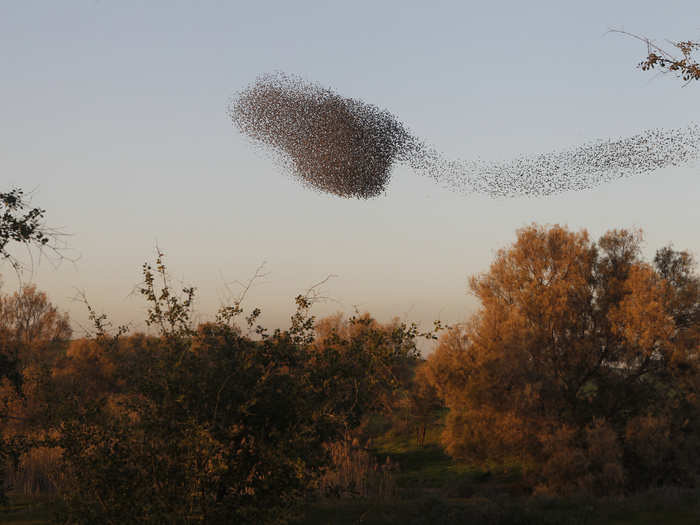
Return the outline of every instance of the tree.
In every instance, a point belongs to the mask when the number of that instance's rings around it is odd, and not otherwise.
[[[221,311],[215,322],[193,327],[190,321],[194,288],[184,288],[180,295],[171,288],[160,253],[154,267],[146,263],[141,291],[149,306],[145,322],[159,330],[158,336],[126,335],[123,329],[108,335],[104,317],[91,311],[96,334],[71,345],[64,360],[59,360],[43,386],[47,440],[43,444],[61,448],[62,493],[68,521],[80,523],[284,523],[297,516],[301,507],[316,490],[321,475],[329,465],[328,445],[356,427],[369,410],[379,409],[397,381],[402,364],[418,355],[413,340],[417,328],[397,323],[382,326],[366,314],[316,333],[314,317],[308,313],[313,299],[303,295],[296,298],[298,309],[288,330],[269,333],[258,325],[254,340],[232,322],[243,312],[239,302]],[[256,308],[246,320],[251,330],[259,313]]]
[[[322,446],[332,429],[325,414],[318,410],[303,344],[297,344],[293,333],[278,330],[255,341],[224,321],[192,327],[189,321],[194,288],[186,288],[178,295],[170,286],[160,253],[155,269],[144,264],[144,283],[140,291],[148,302],[147,323],[159,329],[158,336],[107,334],[103,316],[93,315],[97,333],[74,348],[45,385],[50,436],[46,443],[62,448],[63,495],[67,521],[78,523],[286,523],[311,493],[327,457]]]
[[[415,341],[420,334],[416,325],[403,323],[396,319],[386,324],[379,323],[367,313],[344,319],[340,314],[322,320],[318,323],[314,340],[310,348],[309,368],[318,378],[318,384],[323,385],[318,398],[346,432],[358,427],[371,412],[385,412],[391,409],[394,398],[408,386],[419,356]]]
[[[14,244],[20,244],[30,247],[37,247],[41,249],[48,246],[57,252],[57,247],[50,242],[56,239],[58,234],[47,228],[44,222],[45,210],[36,207],[30,208],[24,193],[21,189],[15,188],[0,194],[0,259],[8,262],[18,272],[22,267],[20,260],[16,258],[10,250],[10,246]],[[0,340],[0,381],[4,378],[9,378],[15,382],[19,379],[19,374],[16,368],[16,349],[8,348],[6,340]]]
[[[16,292],[11,296],[0,296],[0,344],[21,369],[33,362],[40,362],[49,364],[57,358],[60,353],[64,351],[72,335],[72,331],[67,314],[61,314],[56,307],[50,303],[45,293],[38,291],[33,284],[22,288],[20,292]]]
[[[6,455],[5,459],[12,457],[15,461],[14,468],[9,471],[13,476],[27,465],[18,465],[28,459],[21,454],[27,451],[33,439],[42,433],[40,422],[35,417],[43,411],[42,401],[37,394],[43,375],[49,374],[52,367],[66,352],[72,333],[67,314],[61,314],[49,301],[45,293],[37,291],[36,286],[26,286],[12,295],[0,296],[0,362],[3,366],[5,379],[0,381],[0,444]],[[44,478],[36,482],[46,487]]]
[[[613,30],[613,32],[620,33],[640,40],[646,44],[647,48],[647,57],[637,65],[644,71],[648,71],[657,68],[664,72],[672,72],[687,83],[694,81],[700,80],[700,64],[695,56],[700,49],[700,42],[689,41],[669,42],[677,51],[675,54],[659,46],[647,37],[640,36],[620,30]]]
[[[19,295],[15,294],[12,299],[4,298],[0,301],[0,382],[8,378],[18,390],[21,376],[19,368],[21,349],[32,343],[37,343],[34,332],[38,330],[37,334],[47,326],[47,316],[55,320],[58,312],[46,302],[46,295],[37,294],[35,288],[28,287]],[[48,229],[44,222],[45,210],[38,208],[30,208],[23,191],[16,188],[0,194],[0,260],[7,261],[18,273],[22,267],[20,260],[16,258],[10,250],[11,245],[18,244],[41,249],[48,247],[58,253],[58,248],[51,242],[59,236],[55,231]],[[63,332],[70,329],[65,320],[54,327]],[[55,334],[60,338],[62,334]]]
[[[130,523],[286,523],[311,493],[326,457],[322,446],[331,428],[315,408],[301,349],[281,332],[258,342],[244,337],[225,325],[202,325],[188,338],[129,336],[110,348],[108,341],[92,341],[93,351],[104,363],[102,371],[109,389],[86,401],[80,382],[62,381],[57,387],[61,406],[52,406],[58,437],[54,444],[63,449],[62,466],[66,477],[62,491],[71,522]]]
[[[9,262],[12,267],[18,270],[22,265],[18,259],[12,255],[9,248],[11,243],[23,244],[29,247],[33,246],[41,248],[49,246],[52,239],[56,239],[56,233],[48,229],[44,222],[45,210],[36,207],[30,208],[24,193],[21,189],[16,188],[4,193],[0,193],[0,258]]]
[[[0,260],[8,261],[17,272],[21,269],[21,262],[10,252],[10,245],[16,243],[43,248],[50,245],[51,238],[55,238],[56,234],[45,227],[43,220],[44,210],[37,208],[30,208],[25,198],[23,191],[19,189],[12,189],[7,192],[0,193]],[[17,367],[17,353],[16,348],[8,347],[8,342],[0,339],[0,386],[5,381],[10,381],[14,386],[19,391],[21,375]],[[0,476],[4,477],[5,465],[9,456],[16,452],[15,448],[5,442],[0,450]],[[0,503],[5,500],[4,486],[0,482]],[[0,425],[4,423],[0,413]]]
[[[699,340],[696,327],[682,334],[681,320],[695,309],[699,294],[687,282],[694,281],[687,258],[676,264],[679,286],[669,281],[670,269],[664,273],[640,259],[641,233],[622,230],[609,231],[594,244],[585,231],[573,232],[559,226],[547,228],[534,225],[520,230],[512,247],[499,251],[488,272],[471,278],[470,287],[482,306],[468,324],[444,336],[428,364],[437,388],[450,410],[444,440],[451,455],[476,462],[494,464],[521,463],[539,489],[563,492],[582,490],[601,494],[650,481],[649,474],[668,482],[690,477],[698,462],[680,460],[692,444],[687,435],[688,416],[698,419],[697,403],[687,390],[685,410],[681,415],[676,384],[682,369],[676,363],[695,363]],[[663,469],[645,469],[645,477],[631,476],[643,472],[636,464],[651,436],[666,436],[666,452],[662,454]],[[656,266],[672,268],[680,256],[661,252]],[[688,386],[698,377],[688,372]],[[673,317],[673,304],[683,313]]]

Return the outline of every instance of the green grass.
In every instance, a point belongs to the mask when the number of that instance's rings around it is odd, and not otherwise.
[[[420,447],[413,436],[397,435],[389,432],[379,437],[374,440],[374,451],[380,461],[389,456],[392,462],[398,462],[400,466],[399,486],[422,486],[430,488],[438,488],[465,475],[480,474],[476,470],[468,466],[455,463],[445,452],[439,443],[441,428],[436,426],[429,429],[424,447]]]
[[[500,469],[486,470],[463,463],[456,462],[446,454],[439,442],[442,429],[439,425],[429,429],[425,445],[421,448],[414,437],[387,433],[374,440],[374,451],[381,462],[387,456],[400,465],[400,471],[397,475],[397,484],[400,488],[413,493],[440,494],[449,498],[467,498],[479,494],[491,496],[496,495],[522,495],[524,488],[518,468],[507,470]]]
[[[400,472],[396,474],[399,496],[395,501],[327,500],[318,502],[309,508],[306,517],[294,525],[386,525],[396,523],[408,525],[449,525],[453,523],[485,523],[495,525],[615,525],[650,524],[687,525],[700,523],[700,505],[697,493],[658,490],[619,501],[611,500],[569,500],[561,498],[542,499],[527,497],[527,492],[518,469],[486,471],[453,461],[439,445],[440,428],[436,426],[428,434],[425,447],[419,447],[414,437],[398,435],[388,432],[373,439],[373,450],[381,463],[387,456],[400,465]]]

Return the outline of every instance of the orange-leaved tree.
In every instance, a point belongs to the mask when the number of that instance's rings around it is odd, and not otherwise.
[[[28,285],[11,295],[0,296],[0,343],[13,360],[17,361],[18,367],[22,369],[34,362],[48,363],[54,360],[65,350],[72,335],[72,331],[67,314],[60,312],[48,299],[47,295],[39,290],[33,285]]]
[[[428,363],[431,378],[450,410],[443,441],[452,456],[485,464],[520,464],[536,487],[543,491],[605,493],[641,484],[689,481],[698,466],[689,453],[697,443],[697,432],[691,431],[699,413],[696,404],[699,289],[689,256],[683,252],[661,251],[655,266],[643,261],[640,254],[641,233],[622,230],[609,231],[594,243],[585,231],[573,232],[561,226],[545,227],[535,225],[519,230],[514,245],[499,251],[488,272],[471,278],[470,287],[482,305],[470,322],[445,335]],[[669,277],[675,261],[676,281]]]
[[[10,295],[0,295],[0,363],[7,365],[0,374],[0,459],[13,459],[6,475],[0,478],[0,493],[6,481],[27,492],[34,492],[37,487],[50,487],[50,481],[36,469],[36,457],[31,458],[25,453],[31,445],[43,435],[39,415],[43,410],[43,402],[38,392],[38,387],[51,368],[64,354],[69,344],[72,333],[67,314],[60,312],[48,299],[45,293],[38,291],[35,286],[24,286],[20,291]],[[48,451],[42,450],[37,453],[46,459]]]

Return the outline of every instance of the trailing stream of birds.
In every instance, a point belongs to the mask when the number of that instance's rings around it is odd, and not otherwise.
[[[543,196],[592,188],[604,182],[646,173],[662,168],[687,164],[697,158],[700,151],[700,126],[692,124],[685,128],[669,130],[648,130],[626,138],[591,142],[572,149],[520,157],[504,162],[449,160],[414,134],[391,113],[358,99],[343,97],[330,89],[294,76],[276,73],[262,76],[236,96],[229,108],[229,116],[241,132],[265,147],[304,184],[314,190],[349,198],[367,199],[383,194],[389,182],[395,163],[406,163],[416,171],[457,192],[485,194],[494,197]]]

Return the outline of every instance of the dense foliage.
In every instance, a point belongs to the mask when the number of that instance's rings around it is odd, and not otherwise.
[[[658,484],[693,484],[700,468],[697,456],[700,416],[697,398],[700,327],[700,285],[689,254],[668,248],[658,251],[654,264],[645,263],[640,256],[641,235],[624,230],[607,232],[597,243],[590,240],[586,232],[572,232],[559,226],[548,228],[534,226],[520,230],[513,246],[498,253],[488,272],[471,278],[470,287],[481,303],[481,310],[467,324],[444,336],[428,363],[429,379],[450,409],[443,441],[451,455],[482,464],[520,464],[539,490],[558,493],[587,492],[601,495]]]
[[[335,441],[346,440],[371,410],[381,410],[381,399],[388,399],[399,386],[395,372],[417,358],[415,327],[396,322],[385,326],[362,314],[316,332],[310,298],[299,296],[290,329],[269,332],[254,324],[259,312],[255,309],[241,329],[235,322],[242,310],[238,303],[221,311],[215,322],[191,326],[191,306],[195,289],[185,288],[179,296],[171,288],[160,255],[155,268],[145,264],[142,294],[148,302],[147,323],[155,328],[159,335],[128,334],[123,326],[110,335],[105,317],[90,310],[96,333],[63,345],[63,353],[47,349],[59,339],[41,343],[44,360],[25,352],[27,363],[42,363],[36,367],[23,367],[17,392],[8,388],[3,394],[7,417],[12,418],[2,434],[8,438],[25,437],[24,468],[39,451],[52,459],[53,467],[44,473],[48,484],[63,498],[62,518],[71,523],[287,523],[317,489],[321,477],[330,464],[329,445]],[[45,303],[43,319],[47,328],[65,320]]]
[[[153,335],[129,334],[125,327],[110,328],[106,317],[88,307],[95,328],[91,335],[73,340],[68,320],[34,286],[0,298],[0,341],[5,362],[13,364],[0,385],[0,421],[3,457],[11,463],[5,482],[28,494],[51,492],[61,500],[59,519],[69,523],[286,523],[299,517],[308,502],[319,495],[366,497],[373,491],[382,497],[398,494],[393,476],[401,466],[389,460],[379,464],[367,442],[381,428],[424,447],[428,430],[443,427],[442,444],[454,460],[485,472],[517,469],[523,474],[520,490],[551,494],[611,495],[662,485],[693,486],[700,471],[696,451],[700,443],[698,347],[700,343],[700,283],[690,254],[663,247],[649,263],[641,257],[641,233],[622,230],[608,232],[594,243],[586,232],[533,226],[520,230],[514,245],[499,251],[489,270],[469,282],[482,307],[467,323],[449,328],[428,360],[422,360],[415,344],[418,336],[437,337],[396,320],[383,325],[367,314],[335,315],[318,321],[310,314],[314,294],[298,296],[289,328],[270,332],[257,323],[261,311],[254,308],[246,318],[239,301],[221,310],[212,323],[192,323],[194,288],[172,289],[160,254],[154,266],[144,265],[141,293],[149,306],[145,317]],[[423,451],[435,455],[435,441]]]

